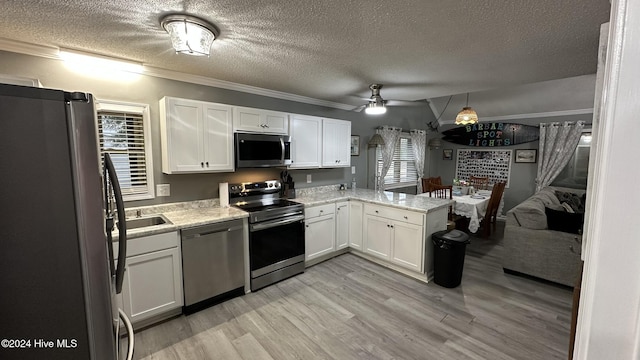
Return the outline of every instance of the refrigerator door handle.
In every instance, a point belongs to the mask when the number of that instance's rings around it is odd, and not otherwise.
[[[123,200],[120,185],[118,181],[113,162],[109,153],[104,153],[104,163],[106,172],[105,176],[109,176],[109,182],[113,190],[115,198],[118,219],[119,237],[119,246],[118,261],[116,271],[116,293],[120,294],[122,290],[126,260],[126,249],[127,245],[126,232],[126,221]]]

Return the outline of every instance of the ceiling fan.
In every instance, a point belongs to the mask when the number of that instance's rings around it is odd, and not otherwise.
[[[373,115],[377,115],[386,113],[387,106],[416,106],[425,105],[426,103],[419,101],[384,100],[381,96],[380,91],[384,84],[375,84],[375,83],[368,86],[372,93],[371,97],[367,99],[369,103],[358,107],[352,110],[360,112],[364,109],[366,114]]]

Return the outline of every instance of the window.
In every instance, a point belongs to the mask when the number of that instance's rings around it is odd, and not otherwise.
[[[390,167],[385,177],[385,190],[402,187],[417,186],[417,172],[415,168],[414,156],[411,139],[409,134],[402,133],[395,147],[393,159]],[[381,149],[376,150],[376,155],[378,170],[378,174],[380,174],[382,170],[382,153]]]
[[[125,201],[149,199],[154,197],[154,190],[151,145],[149,130],[149,110],[148,105],[135,104],[106,101],[98,101],[97,106],[97,116],[101,159],[105,151],[110,153],[115,167]]]
[[[571,158],[565,167],[552,182],[551,185],[555,186],[582,189],[586,189],[589,161],[590,146],[592,138],[592,134],[589,132],[584,132],[581,137],[577,146]]]

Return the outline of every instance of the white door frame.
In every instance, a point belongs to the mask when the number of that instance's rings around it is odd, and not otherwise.
[[[640,196],[636,184],[640,178],[640,164],[636,156],[640,153],[640,143],[635,137],[638,132],[640,101],[640,21],[640,0],[613,0],[612,4],[607,57],[598,131],[598,144],[595,154],[595,168],[588,170],[594,174],[591,195],[594,205],[587,215],[586,244],[585,265],[578,319],[574,359],[640,359],[640,223],[634,218],[640,215]]]

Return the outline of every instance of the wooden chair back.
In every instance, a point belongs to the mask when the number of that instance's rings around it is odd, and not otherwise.
[[[472,186],[477,190],[487,190],[489,186],[489,177],[484,177],[470,176],[469,181]]]
[[[441,185],[429,183],[429,197],[439,198],[446,199],[452,199],[453,185]],[[448,220],[447,229],[450,230],[455,229],[455,223],[453,220],[454,215],[453,214],[453,204],[449,206]]]
[[[430,183],[429,184],[429,196],[432,197],[447,199],[452,199],[452,192],[453,186],[451,185],[441,185]]]
[[[500,202],[502,198],[506,184],[506,182],[499,182],[494,185],[492,191],[483,220],[484,232],[485,237],[490,235],[490,227],[493,226],[495,230],[497,218],[497,213],[499,208]]]
[[[422,189],[423,193],[428,192],[430,192],[431,186],[431,184],[440,185],[442,185],[441,177],[439,176],[437,177],[422,178]]]

